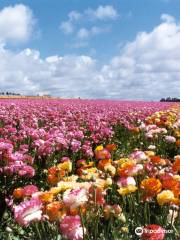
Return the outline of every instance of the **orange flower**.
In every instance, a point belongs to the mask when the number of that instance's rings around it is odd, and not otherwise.
[[[65,176],[65,170],[59,169],[58,167],[54,166],[49,169],[48,170],[48,175],[49,173],[48,178],[48,182],[51,184],[55,184]]]
[[[23,197],[24,193],[24,192],[23,188],[17,188],[15,189],[14,189],[13,193],[13,197],[18,199]]]
[[[176,146],[179,147],[180,145],[180,139],[176,141]]]
[[[110,159],[102,159],[104,160],[100,160],[98,164],[98,168],[102,170],[103,170],[106,165],[111,164],[112,160]]]
[[[178,157],[173,164],[173,165],[172,167],[173,171],[177,172],[175,171],[180,171],[180,158]]]
[[[82,206],[81,206],[78,208],[70,208],[69,210],[69,214],[75,216],[81,214],[79,213],[84,214],[86,211],[86,206],[84,205]]]
[[[134,173],[135,167],[136,166],[135,163],[131,162],[126,162],[122,164],[120,168],[119,167],[117,171],[120,176],[125,177],[129,176]]]
[[[140,132],[139,128],[137,127],[135,127],[131,129],[132,132],[136,134]]]
[[[111,151],[109,152],[113,151],[117,149],[117,145],[115,144],[107,144],[105,148],[109,151]]]
[[[56,221],[60,219],[61,218],[66,215],[66,211],[63,203],[62,203],[58,201],[53,201],[55,202],[49,203],[46,207],[46,213],[48,216],[50,221]]]
[[[103,148],[102,150],[97,150],[97,149],[96,147],[95,154],[95,158],[98,160],[107,159],[111,158],[111,154],[110,153],[107,149]]]
[[[157,195],[161,190],[162,189],[162,185],[159,179],[153,178],[147,178],[149,179],[144,179],[141,183],[140,187],[144,192],[146,197],[153,197]]]
[[[176,187],[176,186],[178,182],[174,179],[172,178],[174,177],[169,176],[169,177],[162,179],[162,188],[166,189],[170,189],[171,190]]]
[[[46,203],[51,202],[53,201],[53,197],[54,197],[52,193],[50,192],[44,192],[38,197],[40,198],[42,202]]]
[[[172,199],[171,205],[172,204],[174,204],[180,207],[180,199],[179,198],[176,198]]]
[[[94,162],[91,162],[87,163],[84,159],[80,159],[82,160],[78,160],[76,163],[76,165],[79,169],[81,167],[85,169],[86,168],[92,167],[94,164]]]
[[[173,192],[175,197],[180,197],[180,182],[176,182],[176,185],[173,186],[172,189]]]
[[[150,158],[152,163],[155,164],[165,165],[166,164],[166,160],[165,159],[161,159],[161,157],[159,156],[151,156]]]

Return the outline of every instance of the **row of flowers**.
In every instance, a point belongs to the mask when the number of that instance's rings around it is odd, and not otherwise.
[[[2,236],[12,237],[23,230],[22,238],[41,239],[45,237],[49,239],[67,239],[71,240],[92,239],[135,239],[140,236],[142,240],[149,239],[179,239],[180,217],[179,213],[180,201],[180,158],[179,154],[180,136],[180,113],[178,105],[172,106],[170,104],[126,103],[97,101],[65,100],[60,103],[54,100],[45,102],[25,101],[12,103],[8,101],[1,103],[0,121],[1,125],[0,154],[0,177],[1,185],[0,204],[8,207],[2,207],[2,226],[5,230]],[[140,235],[136,234],[136,229],[139,225],[144,230]],[[165,232],[170,229],[170,233]],[[6,117],[11,113],[10,117]]]

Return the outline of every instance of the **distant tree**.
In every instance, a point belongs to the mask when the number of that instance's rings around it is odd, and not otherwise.
[[[162,102],[180,102],[180,98],[176,98],[166,97],[168,98],[163,98],[159,101]]]

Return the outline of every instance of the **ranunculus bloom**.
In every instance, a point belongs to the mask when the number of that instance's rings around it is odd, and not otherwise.
[[[48,216],[50,221],[56,221],[60,219],[65,216],[66,212],[65,207],[63,203],[58,201],[53,201],[55,202],[49,203],[46,207],[46,213]]]
[[[38,198],[34,199],[33,197],[33,199],[22,202],[18,205],[14,207],[14,217],[17,222],[21,225],[26,226],[30,224],[31,222],[38,221],[42,220],[43,216],[42,215],[42,203]]]
[[[141,240],[164,240],[165,236],[164,230],[161,226],[153,224],[151,225],[149,225],[145,227],[144,226],[143,233],[141,236]]]
[[[162,185],[159,179],[153,178],[147,178],[149,179],[145,179],[142,181],[140,186],[142,190],[143,190],[146,197],[153,197],[157,195],[161,190],[162,189]]]
[[[105,148],[109,151],[111,151],[109,152],[113,151],[117,149],[117,145],[115,144],[107,144]]]
[[[126,187],[121,187],[121,188],[117,190],[119,194],[123,196],[134,192],[137,190],[137,187],[133,185],[129,185]]]
[[[63,197],[63,202],[69,207],[73,209],[78,207],[86,203],[88,200],[87,190],[84,188],[77,188],[79,189],[74,189],[70,190],[70,189],[65,191]]]
[[[180,171],[180,157],[178,157],[177,159],[176,157],[174,164],[173,162],[173,167],[172,168],[174,172],[179,171]]]
[[[122,163],[120,169],[119,167],[117,171],[118,173],[121,177],[125,177],[129,176],[134,175],[138,172],[138,170],[136,166],[138,166],[133,162],[129,161],[129,162]]]
[[[174,176],[167,173],[164,174],[160,175],[160,179],[162,183],[162,187],[163,189],[167,189],[171,190],[177,187],[175,186],[178,185],[178,181],[172,177]]]
[[[176,142],[176,138],[172,136],[166,136],[165,139],[166,142],[169,143],[175,143]]]
[[[41,200],[41,201],[45,203],[52,202],[54,197],[53,194],[54,193],[48,192],[42,192],[39,196],[39,197]]]
[[[134,177],[121,177],[123,178],[119,178],[117,182],[117,185],[120,187],[125,187],[129,185],[134,185],[135,187],[136,183]]]
[[[35,169],[32,167],[27,165],[23,165],[19,171],[18,172],[19,176],[33,177],[35,174]]]
[[[74,216],[68,216],[64,217],[60,224],[60,230],[62,234],[63,237],[68,240],[83,240],[83,228],[81,224],[80,216],[78,215]],[[86,232],[86,230],[84,227],[84,232]]]
[[[101,170],[104,170],[104,168],[106,165],[110,165],[112,161],[111,159],[102,159],[104,160],[100,160],[98,164],[98,168]]]
[[[166,161],[159,156],[151,156],[150,158],[152,163],[156,165],[156,164],[159,165],[165,165],[166,163]]]
[[[111,156],[110,152],[106,149],[105,148],[101,150],[95,150],[95,158],[98,160],[106,159],[110,159],[111,157]]]
[[[17,188],[15,189],[14,189],[13,193],[13,197],[18,199],[23,197],[24,193],[24,189],[22,188]]]
[[[162,192],[157,195],[157,200],[159,205],[162,205],[170,203],[174,198],[174,195],[172,191],[168,190],[163,190]]]
[[[118,187],[119,187],[121,188],[117,190],[120,195],[124,195],[123,196],[128,194],[131,193],[135,192],[137,189],[135,179],[132,177],[124,177],[120,178],[117,182]]]
[[[23,188],[24,192],[24,196],[30,196],[34,193],[38,192],[38,190],[37,186],[33,185],[28,185]]]
[[[146,160],[147,158],[146,154],[142,151],[133,151],[135,152],[131,153],[130,157],[138,161]]]

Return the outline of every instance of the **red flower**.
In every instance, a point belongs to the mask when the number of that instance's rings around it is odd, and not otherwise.
[[[165,237],[165,231],[161,226],[153,224],[149,225],[145,227],[144,226],[143,233],[141,236],[141,240],[163,240]]]

